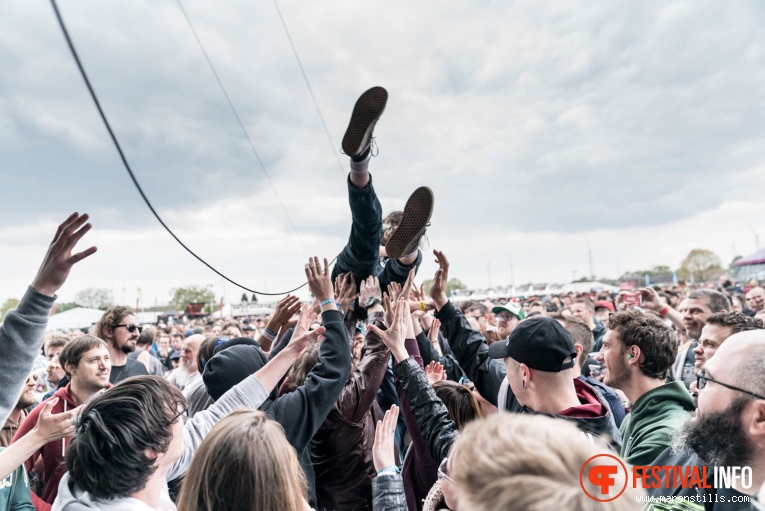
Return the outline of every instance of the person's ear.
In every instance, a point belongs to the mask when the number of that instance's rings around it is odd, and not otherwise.
[[[583,346],[581,344],[577,343],[574,344],[574,345],[576,353],[576,358],[578,359],[582,354],[584,350]]]
[[[765,400],[756,399],[752,401],[750,405],[752,409],[751,415],[745,413],[743,417],[743,421],[745,429],[748,429],[749,434],[760,439],[765,439]],[[747,417],[751,417],[748,421]]]

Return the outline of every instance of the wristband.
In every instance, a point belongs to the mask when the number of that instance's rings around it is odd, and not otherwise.
[[[331,298],[327,298],[327,299],[321,301],[319,305],[322,307],[329,304],[334,303],[335,303],[335,300]]]
[[[269,329],[267,326],[261,334],[261,336],[271,341],[275,340],[277,334]]]
[[[422,311],[426,311],[426,305],[424,301],[420,301],[419,304],[420,310]]]
[[[398,467],[394,465],[390,465],[390,466],[385,467],[379,471],[378,470],[377,476],[386,475],[384,474],[399,475],[400,471]]]
[[[659,316],[663,317],[664,316],[669,312],[670,308],[667,304],[662,310],[658,312]]]
[[[335,303],[338,310],[341,314],[345,314],[344,313],[341,303],[336,301]]]

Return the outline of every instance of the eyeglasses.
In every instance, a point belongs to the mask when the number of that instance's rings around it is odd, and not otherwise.
[[[507,322],[511,321],[514,318],[516,318],[516,316],[509,312],[503,312],[501,313],[495,315],[495,316],[497,320],[501,320]]]
[[[456,486],[457,484],[447,473],[448,457],[443,459],[438,468],[437,473],[438,479],[447,480]]]
[[[171,424],[176,422],[177,418],[183,417],[183,421],[185,422],[188,417],[188,409],[187,405],[184,405],[182,409],[174,416],[171,422]]]
[[[703,389],[706,385],[706,381],[712,382],[732,390],[738,391],[743,393],[754,397],[760,399],[765,399],[765,397],[750,391],[745,390],[738,387],[715,380],[706,376],[704,368],[697,373],[695,375],[697,379],[697,387],[699,390]]]
[[[139,325],[131,324],[119,324],[114,326],[114,328],[123,327],[127,328],[126,329],[129,333],[133,333],[137,330],[139,334],[143,332],[142,331],[143,327]]]

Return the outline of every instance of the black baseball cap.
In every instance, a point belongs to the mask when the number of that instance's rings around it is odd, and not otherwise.
[[[543,316],[536,316],[522,321],[518,324],[505,341],[498,341],[489,346],[489,356],[494,359],[509,357],[534,369],[547,372],[559,372],[573,367],[576,357],[576,352],[571,334],[556,320]]]

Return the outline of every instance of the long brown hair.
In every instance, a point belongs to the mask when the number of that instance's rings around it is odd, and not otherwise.
[[[470,390],[464,385],[448,380],[433,383],[433,388],[437,396],[444,404],[447,408],[450,418],[455,424],[458,430],[462,430],[467,423],[475,419],[481,418],[482,414],[480,406]]]
[[[277,422],[268,419],[263,412],[241,409],[233,412],[220,421],[205,438],[196,452],[185,478],[177,504],[177,511],[300,511],[304,509],[303,500],[306,496],[306,482],[295,451],[286,439],[283,429]]]

